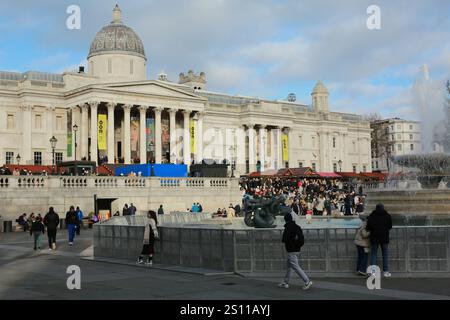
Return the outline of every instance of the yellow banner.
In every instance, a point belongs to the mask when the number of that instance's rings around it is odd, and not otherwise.
[[[97,132],[98,140],[98,149],[101,150],[107,150],[107,115],[105,114],[99,114],[98,117],[98,134]]]
[[[195,122],[194,120],[190,120],[190,150],[191,154],[196,154],[196,142],[195,135],[196,127]]]
[[[288,140],[288,135],[286,134],[282,134],[282,158],[283,162],[285,162],[289,161],[289,156],[288,145],[289,147]]]

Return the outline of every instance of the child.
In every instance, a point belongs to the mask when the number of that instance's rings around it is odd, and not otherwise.
[[[41,250],[41,240],[42,236],[45,232],[45,228],[40,217],[37,217],[32,223],[30,230],[30,236],[34,234],[34,250]]]

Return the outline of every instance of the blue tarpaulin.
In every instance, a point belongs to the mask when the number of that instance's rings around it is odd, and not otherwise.
[[[132,171],[137,177],[140,171],[142,176],[148,177],[152,175],[153,170],[153,176],[162,177],[187,177],[187,165],[183,164],[132,164],[128,165],[125,165],[115,168],[115,176],[129,176]]]

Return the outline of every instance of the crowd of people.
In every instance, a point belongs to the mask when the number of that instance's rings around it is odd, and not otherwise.
[[[269,197],[284,196],[286,200],[285,204],[291,206],[294,211],[297,215],[355,215],[364,212],[365,195],[363,193],[362,186],[358,187],[356,183],[347,182],[343,182],[339,180],[302,178],[255,178],[247,177],[240,180],[240,187],[244,198],[249,197],[257,198],[260,197]]]

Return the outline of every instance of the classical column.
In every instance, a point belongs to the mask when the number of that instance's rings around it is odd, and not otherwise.
[[[184,163],[188,165],[192,164],[191,163],[190,142],[190,132],[189,127],[190,115],[191,111],[187,110],[185,110],[184,112],[183,110],[184,119],[183,136],[183,140],[184,144],[183,149]]]
[[[254,139],[255,133],[254,126],[253,124],[249,124],[248,127],[248,134],[249,142],[248,146],[249,164],[249,173],[254,172],[255,170],[255,163],[256,165],[255,158],[255,152]]]
[[[266,149],[267,138],[266,135],[267,131],[266,130],[266,126],[261,125],[259,129],[259,136],[260,140],[259,144],[260,150],[259,154],[259,158],[261,165],[261,172],[265,171],[265,167]]]
[[[124,114],[124,141],[123,145],[124,153],[124,163],[126,164],[130,164],[131,162],[131,132],[130,123],[131,119],[130,117],[130,113],[132,106],[132,105],[127,104],[123,106]]]
[[[162,143],[161,136],[162,138],[161,119],[161,113],[163,109],[164,108],[158,107],[157,107],[152,110],[154,110],[155,118],[155,163],[160,164],[161,164],[162,158]]]
[[[88,111],[89,105],[86,103],[81,106],[81,159],[85,158],[87,161],[88,157],[88,145],[89,147],[88,138],[88,130],[89,126],[88,121]]]
[[[107,155],[108,159],[108,163],[113,164],[115,163],[115,153],[114,148],[115,150],[114,135],[114,112],[115,104],[113,103],[109,103],[107,104],[108,112],[108,117],[107,121],[108,125],[107,130],[107,145],[108,151]]]
[[[276,160],[275,153],[275,131],[274,129],[270,129],[269,133],[270,135],[270,169],[275,169],[275,158]]]
[[[246,169],[245,154],[246,154],[245,149],[245,140],[246,134],[245,136],[245,131],[246,130],[241,127],[240,126],[236,132],[237,138],[237,156],[236,169],[240,174],[244,174],[246,173]]]
[[[31,132],[32,126],[32,116],[31,112],[33,108],[31,105],[22,106],[23,121],[22,126],[22,135],[23,133],[22,140],[22,151],[21,160],[20,164],[34,164],[32,157],[32,136]]]
[[[200,163],[202,162],[203,158],[203,122],[204,112],[198,112],[198,120],[196,133],[197,145],[197,162]]]
[[[94,101],[89,103],[90,104],[91,114],[91,147],[90,151],[91,157],[91,161],[93,161],[97,163],[98,159],[98,140],[97,133],[98,127],[97,114],[99,102]]]
[[[280,127],[278,127],[275,129],[276,135],[276,160],[277,158],[276,164],[277,164],[275,169],[279,169],[283,168],[282,162],[283,164],[282,155],[282,146],[281,131]]]
[[[342,166],[342,172],[346,172],[347,170],[346,168],[351,166],[348,166],[348,160],[349,158],[347,152],[348,148],[347,147],[347,143],[346,139],[347,135],[345,132],[342,136],[343,143],[342,147],[343,151]]]
[[[140,105],[142,106],[139,106],[140,116],[140,135],[139,139],[140,153],[140,163],[143,164],[147,163],[147,151],[146,130],[146,114],[147,108],[148,107]]]
[[[177,139],[176,126],[176,117],[177,109],[169,109],[170,135],[170,162],[173,163],[177,163],[177,148],[176,143]]]

